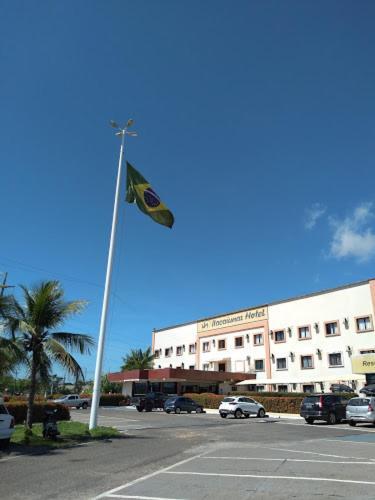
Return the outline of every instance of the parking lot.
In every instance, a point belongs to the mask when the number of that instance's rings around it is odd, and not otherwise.
[[[188,499],[192,500],[226,498],[234,494],[239,498],[315,498],[319,497],[352,498],[369,498],[369,493],[375,486],[375,429],[368,425],[358,427],[354,430],[345,424],[329,426],[322,422],[312,426],[306,425],[303,419],[253,418],[249,420],[222,419],[216,414],[198,415],[167,415],[161,412],[145,413],[122,409],[118,411],[101,409],[100,423],[116,425],[125,433],[137,430],[188,427],[192,429],[204,425],[208,434],[218,428],[227,435],[227,439],[206,443],[198,452],[178,461],[115,487],[100,494],[95,498],[128,498],[174,500]],[[85,419],[84,412],[76,412],[74,418]],[[232,444],[230,440],[231,435],[235,438]]]
[[[354,429],[345,424],[330,426],[323,423],[308,425],[301,419],[274,418],[222,419],[216,414],[168,414],[162,412],[142,413],[126,408],[109,409],[101,408],[99,414],[99,425],[117,426],[123,432],[123,438],[36,456],[10,455],[4,462],[0,461],[0,477],[6,477],[7,481],[3,483],[4,498],[23,498],[25,490],[29,499],[65,499],[133,498],[149,500],[181,500],[222,499],[234,496],[241,499],[331,498],[356,499],[372,498],[375,485],[375,427],[363,424]],[[89,411],[72,410],[72,419],[87,422],[89,418]],[[36,479],[30,482],[30,476]]]

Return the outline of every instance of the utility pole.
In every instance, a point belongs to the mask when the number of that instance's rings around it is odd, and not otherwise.
[[[6,285],[8,274],[8,272],[3,272],[5,273],[2,273],[4,277],[3,280],[2,284],[0,286],[0,296],[1,298],[4,294],[5,289],[10,288],[14,288],[14,286],[8,285]]]

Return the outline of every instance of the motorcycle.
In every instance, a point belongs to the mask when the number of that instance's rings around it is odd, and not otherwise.
[[[57,422],[57,409],[56,409],[52,411],[45,411],[45,417],[43,421],[43,437],[46,438],[50,438],[54,440],[56,440],[57,437],[60,433],[58,429]]]

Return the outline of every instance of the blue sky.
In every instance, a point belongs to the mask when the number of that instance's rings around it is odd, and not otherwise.
[[[109,119],[124,121],[133,117],[139,137],[128,140],[126,158],[141,171],[176,216],[173,230],[155,224],[134,206],[123,203],[121,208],[104,363],[104,371],[116,371],[129,348],[149,345],[152,329],[344,284],[374,276],[375,250],[374,156],[375,150],[375,31],[373,27],[375,4],[371,1],[197,1],[38,1],[2,0],[0,20],[0,128],[1,208],[0,271],[9,271],[9,283],[30,285],[42,279],[60,279],[69,299],[84,298],[90,302],[84,313],[69,322],[67,328],[97,336],[103,289],[119,144],[108,124]],[[93,376],[95,355],[81,359],[88,378]]]

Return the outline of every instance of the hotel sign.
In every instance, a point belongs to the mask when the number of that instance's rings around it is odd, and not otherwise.
[[[267,307],[261,307],[263,308],[251,309],[223,316],[212,318],[198,322],[198,333],[204,332],[208,331],[232,326],[236,326],[268,319],[268,312]]]
[[[352,372],[358,374],[375,373],[375,354],[364,354],[366,355],[352,356]]]

